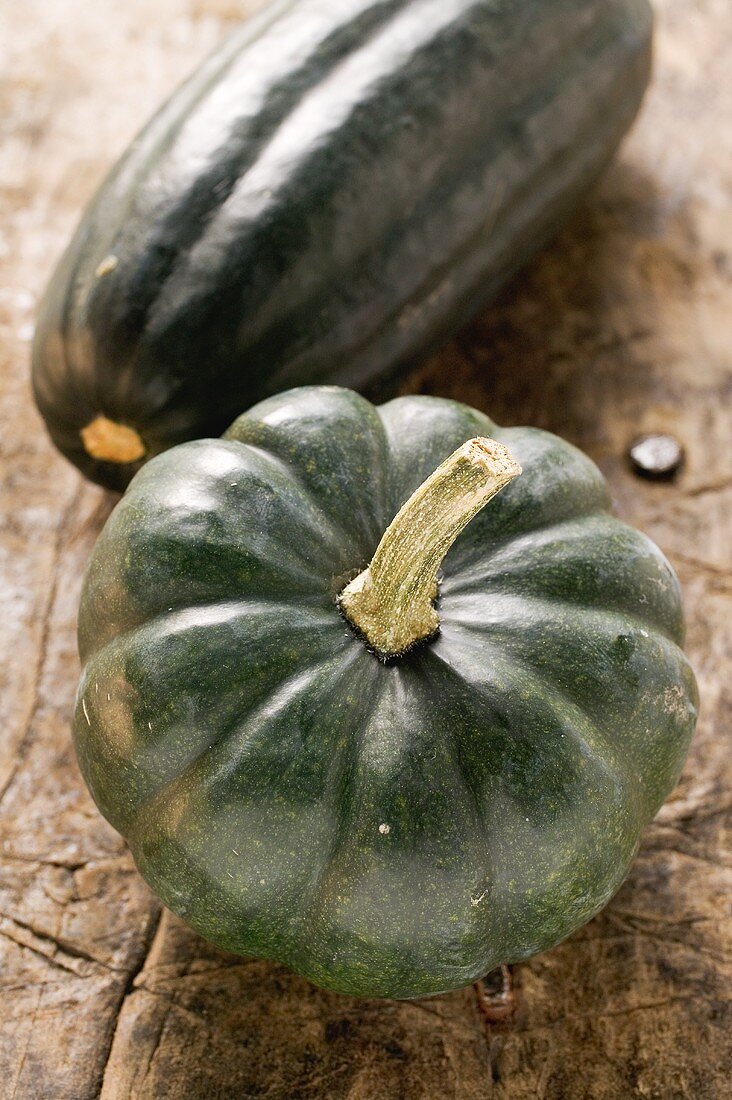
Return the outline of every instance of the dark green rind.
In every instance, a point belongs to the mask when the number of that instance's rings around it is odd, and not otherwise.
[[[152,120],[111,174],[90,207],[50,285],[38,322],[32,373],[36,399],[56,445],[92,479],[123,490],[141,463],[119,465],[92,460],[83,449],[79,430],[100,414],[136,428],[150,456],[186,439],[219,435],[243,407],[286,386],[325,380],[359,387],[414,360],[471,315],[552,233],[609,159],[636,112],[648,79],[652,15],[647,0],[345,0],[325,6],[318,0],[279,0],[237,31]],[[118,267],[98,278],[99,263],[115,255]]]
[[[481,414],[451,401],[406,397],[377,409],[352,392],[331,387],[299,389],[265,401],[235,422],[225,439],[187,443],[156,458],[137,476],[105,527],[89,564],[79,618],[83,664],[74,735],[82,771],[103,814],[127,837],[142,874],[170,907],[210,940],[233,951],[280,960],[317,983],[344,993],[412,998],[466,985],[500,963],[528,957],[566,937],[605,905],[626,874],[641,833],[677,780],[696,718],[696,687],[683,653],[679,587],[665,557],[646,538],[609,516],[605,481],[587,457],[554,436],[528,428],[499,429]],[[380,663],[346,625],[335,605],[336,592],[369,560],[387,523],[418,484],[455,448],[476,433],[497,435],[515,452],[524,470],[463,532],[443,564],[439,636],[388,667]]]

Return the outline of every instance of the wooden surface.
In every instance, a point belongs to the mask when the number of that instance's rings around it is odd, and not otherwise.
[[[731,369],[732,15],[728,0],[658,0],[657,75],[641,119],[614,168],[565,232],[472,328],[407,380],[403,388],[460,397],[503,422],[547,426],[586,448],[610,478],[619,512],[659,541],[681,574],[689,617],[688,649],[701,682],[703,714],[681,785],[650,828],[629,879],[604,913],[567,943],[515,970],[519,1011],[510,1023],[485,1027],[472,990],[413,1004],[362,1002],[320,992],[279,967],[230,957],[208,946],[160,908],[137,875],[122,840],[99,818],[81,782],[70,745],[69,717],[78,671],[74,632],[81,571],[113,500],[82,480],[51,448],[29,397],[27,361],[36,301],[87,196],[154,106],[248,8],[250,0],[0,0],[0,204],[0,445],[2,449],[0,604],[2,731],[0,745],[0,1095],[14,1100],[320,1098],[367,1100],[427,1097],[573,1100],[719,1098],[730,1096],[729,859],[722,834],[730,796],[730,559],[732,527]],[[656,427],[673,431],[687,448],[687,467],[672,485],[644,484],[630,473],[624,455],[633,435]]]

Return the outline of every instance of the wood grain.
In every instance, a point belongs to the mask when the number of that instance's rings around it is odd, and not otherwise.
[[[51,448],[29,396],[28,353],[37,298],[86,199],[137,128],[167,92],[254,2],[245,0],[0,0],[0,267],[0,447],[0,622],[3,731],[0,740],[0,1095],[15,1100],[122,1100],[275,1098],[569,1100],[716,1100],[729,1095],[732,1055],[730,1039],[730,859],[724,831],[730,808],[732,457],[731,436],[732,127],[732,13],[727,0],[659,0],[656,79],[639,123],[602,185],[562,234],[472,327],[409,377],[401,389],[459,397],[506,423],[533,423],[557,431],[588,450],[609,477],[620,514],[649,533],[668,553],[682,577],[689,619],[688,648],[699,677],[703,702],[701,724],[680,786],[647,833],[630,877],[603,914],[562,946],[516,969],[518,1012],[510,1023],[486,1026],[471,990],[410,1004],[357,1001],[319,991],[282,968],[217,952],[161,909],[137,875],[122,840],[98,816],[80,780],[70,744],[69,718],[78,671],[74,634],[80,572],[113,501],[81,479]],[[631,473],[625,455],[631,437],[656,428],[673,432],[686,447],[686,466],[673,484],[644,483]]]

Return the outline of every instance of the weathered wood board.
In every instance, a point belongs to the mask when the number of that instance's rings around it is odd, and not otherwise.
[[[69,715],[78,672],[74,632],[81,570],[113,500],[80,478],[50,447],[29,396],[28,353],[37,298],[83,204],[106,169],[156,104],[254,2],[240,0],[0,0],[0,449],[0,612],[2,728],[0,739],[0,1096],[20,1100],[121,1100],[278,1098],[569,1100],[711,1100],[731,1095],[730,850],[723,845],[731,778],[732,333],[732,11],[727,0],[658,0],[657,75],[642,117],[615,166],[563,234],[468,331],[404,382],[403,389],[459,397],[506,423],[526,422],[557,430],[590,452],[611,480],[619,512],[659,541],[681,574],[689,617],[688,648],[700,679],[704,709],[682,784],[646,834],[634,871],[607,910],[569,942],[515,970],[518,1010],[512,1022],[486,1027],[471,990],[412,1004],[361,1002],[320,992],[278,966],[238,959],[210,948],[158,905],[137,875],[122,840],[101,820],[82,785],[69,740]],[[654,428],[670,429],[686,446],[687,464],[673,484],[642,483],[629,471],[624,452],[634,434]]]

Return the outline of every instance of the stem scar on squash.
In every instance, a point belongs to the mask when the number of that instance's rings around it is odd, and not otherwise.
[[[139,461],[145,456],[146,448],[139,434],[134,428],[111,420],[103,415],[99,415],[81,430],[80,433],[84,447],[89,456],[97,460],[123,464]]]

